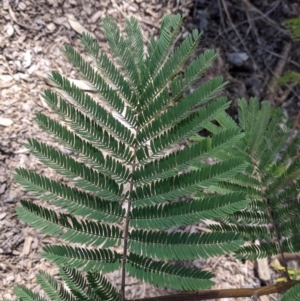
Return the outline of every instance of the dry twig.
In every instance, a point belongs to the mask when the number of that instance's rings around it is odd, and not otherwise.
[[[281,53],[281,58],[279,59],[275,68],[274,71],[272,71],[270,70],[274,78],[268,85],[268,91],[265,98],[270,100],[274,98],[274,95],[276,91],[277,86],[277,82],[276,79],[278,79],[282,74],[284,68],[286,64],[287,59],[291,49],[291,43],[288,43],[284,45],[284,46]],[[275,106],[279,105],[275,103],[274,103]]]
[[[236,35],[240,41],[248,55],[252,62],[254,66],[254,70],[255,68],[259,73],[262,79],[264,78],[264,77],[255,60],[251,53],[247,47],[243,39],[238,31],[235,26],[233,22],[227,7],[225,0],[221,0],[224,10],[229,22],[233,29]]]

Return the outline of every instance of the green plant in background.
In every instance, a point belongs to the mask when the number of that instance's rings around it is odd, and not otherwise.
[[[277,82],[282,86],[286,85],[287,84],[294,83],[298,85],[300,84],[300,73],[295,71],[289,70],[288,70],[281,76],[277,79]]]
[[[300,18],[293,18],[286,21],[285,20],[285,25],[291,37],[294,41],[300,41]],[[289,70],[287,70],[284,74],[277,79],[277,82],[282,86],[292,83],[299,85],[300,83],[300,73],[295,71]]]
[[[223,218],[219,219],[220,223],[215,225],[210,225],[209,228],[226,233],[228,231],[239,232],[245,240],[261,239],[260,245],[243,246],[234,253],[240,258],[251,259],[266,257],[285,252],[298,252],[300,248],[300,205],[298,196],[300,187],[300,158],[297,153],[300,140],[300,135],[292,131],[281,109],[272,109],[269,102],[261,102],[261,109],[258,99],[252,98],[249,103],[244,99],[239,100],[239,125],[226,114],[217,118],[217,124],[211,123],[205,127],[215,135],[225,130],[241,128],[245,135],[230,152],[223,150],[214,155],[217,163],[237,157],[242,157],[250,164],[243,173],[237,175],[231,179],[212,186],[205,191],[224,196],[235,191],[244,193],[253,201],[244,209],[233,213]],[[198,193],[195,198],[200,199],[207,196],[203,193]],[[196,164],[195,169],[201,168],[202,164]]]
[[[236,232],[241,234],[244,241],[253,241],[253,245],[243,246],[235,252],[236,257],[251,260],[259,258],[270,257],[279,253],[284,257],[284,252],[292,253],[300,251],[300,204],[299,200],[300,180],[300,164],[299,149],[300,135],[292,130],[291,124],[285,117],[281,109],[272,109],[269,102],[265,101],[260,104],[257,99],[253,98],[248,102],[244,99],[238,100],[238,115],[239,123],[237,124],[230,116],[225,114],[217,117],[217,123],[211,122],[205,128],[215,135],[225,130],[240,128],[246,135],[236,144],[232,150],[222,150],[214,155],[215,163],[241,156],[249,165],[245,171],[230,179],[212,186],[204,192],[196,194],[195,199],[203,199],[207,194],[221,195],[225,196],[229,193],[236,192],[243,192],[252,200],[250,204],[242,210],[216,220],[219,222],[208,226],[211,230],[226,233]],[[194,164],[195,169],[201,169],[203,163]],[[286,274],[289,278],[289,272],[286,266]],[[258,239],[260,244],[255,243]],[[193,139],[197,141],[198,137]]]
[[[297,41],[299,41],[300,39],[300,18],[292,18],[285,21],[285,24],[290,33],[292,38]]]
[[[40,126],[70,151],[66,154],[33,138],[28,140],[27,148],[41,161],[74,184],[67,185],[23,168],[16,169],[16,180],[41,200],[55,206],[55,210],[24,199],[16,212],[21,219],[46,234],[57,236],[66,243],[59,245],[48,245],[43,248],[43,256],[59,265],[63,285],[42,270],[37,276],[38,282],[51,300],[125,300],[126,273],[150,284],[190,292],[177,295],[176,300],[195,300],[196,293],[213,285],[211,273],[183,265],[179,262],[217,256],[233,252],[240,257],[254,258],[272,255],[279,251],[295,251],[299,246],[296,239],[298,204],[296,197],[298,182],[292,182],[297,177],[298,159],[294,158],[297,138],[288,145],[287,149],[282,148],[288,136],[279,125],[283,116],[278,110],[271,114],[271,107],[265,102],[260,110],[257,101],[252,100],[248,108],[244,99],[240,103],[240,127],[225,112],[230,103],[223,97],[217,97],[225,83],[218,77],[189,92],[192,87],[216,58],[216,52],[208,50],[185,66],[199,44],[201,35],[195,30],[172,52],[173,46],[181,25],[181,17],[177,15],[164,17],[158,39],[151,38],[145,54],[141,29],[134,18],[126,20],[125,37],[121,34],[115,22],[108,17],[103,20],[104,32],[115,62],[111,61],[94,39],[84,33],[81,37],[85,50],[93,60],[93,67],[71,46],[65,46],[64,53],[83,79],[95,89],[94,95],[87,94],[55,71],[50,76],[60,93],[45,90],[43,97],[64,124],[38,113],[36,119]],[[184,233],[167,231],[173,227],[190,225],[206,219],[221,222],[209,233]],[[214,134],[173,152],[175,147],[203,129],[208,129]],[[17,286],[15,292],[20,301],[45,300],[23,286]],[[111,285],[104,274],[121,269],[121,287],[119,291]],[[269,239],[267,235],[273,235],[274,241],[269,241],[259,247],[243,247],[244,241],[254,238]],[[282,222],[285,216],[292,217],[290,224]],[[275,226],[269,229],[265,224],[274,220]],[[173,295],[165,296],[163,300],[175,300]],[[261,225],[249,226],[248,221],[255,221]],[[205,163],[209,158],[214,158],[214,165]],[[286,239],[281,244],[277,232]]]

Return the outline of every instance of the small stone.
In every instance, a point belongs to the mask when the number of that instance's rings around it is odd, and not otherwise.
[[[30,67],[32,62],[32,55],[31,50],[28,49],[24,54],[22,64],[23,67],[26,68]]]
[[[2,296],[4,299],[11,300],[12,299],[12,295],[8,293],[4,293],[6,294],[2,294],[4,295]]]
[[[56,27],[54,23],[50,23],[46,26],[47,28],[50,32],[54,32],[56,29]]]
[[[21,10],[25,10],[27,6],[26,5],[24,2],[20,2],[18,6],[19,9]]]
[[[9,274],[6,276],[6,280],[9,282],[13,281],[15,278],[13,274]]]
[[[41,46],[37,45],[33,48],[34,53],[37,54],[42,53],[42,49],[43,50]]]
[[[5,31],[6,31],[7,36],[10,37],[14,34],[14,29],[12,25],[11,24],[7,24],[6,27]]]
[[[2,184],[1,186],[0,184],[0,194],[3,194],[5,192],[6,184]]]
[[[0,214],[0,220],[4,219],[7,214],[7,212],[4,212]]]
[[[60,25],[65,25],[68,21],[66,17],[56,17],[53,21],[55,24]]]
[[[8,118],[0,117],[0,125],[7,127],[7,126],[11,126],[13,123],[13,121],[12,120]]]
[[[242,52],[238,53],[236,52],[234,53],[230,53],[227,55],[227,59],[229,63],[235,66],[242,66],[245,61],[249,58],[247,54],[247,53]]]
[[[8,10],[9,8],[9,0],[3,0],[3,8],[4,10]]]
[[[103,10],[100,10],[96,12],[91,16],[90,21],[91,23],[95,23],[96,22],[104,15],[105,15],[105,14]]]

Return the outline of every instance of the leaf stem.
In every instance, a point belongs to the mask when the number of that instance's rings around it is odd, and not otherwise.
[[[285,292],[295,285],[300,283],[300,281],[291,280],[287,282],[282,283],[278,283],[274,285],[271,285],[258,288],[252,288],[230,289],[206,290],[195,292],[189,292],[177,294],[162,296],[146,298],[142,299],[128,300],[129,301],[195,301],[216,299],[229,298],[248,297],[250,298],[254,296],[258,297],[275,293],[281,293]]]
[[[131,205],[132,199],[131,195],[133,190],[134,180],[133,182],[133,178],[131,175],[130,183],[128,201],[126,216],[125,221],[124,241],[123,252],[122,264],[121,285],[121,289],[122,301],[125,301],[125,291],[126,265],[127,250],[128,238],[129,231],[130,217]],[[134,149],[134,157],[132,167],[132,174],[134,173],[136,165],[136,146]]]

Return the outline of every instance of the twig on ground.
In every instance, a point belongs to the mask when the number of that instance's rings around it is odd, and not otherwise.
[[[280,27],[275,21],[268,17],[268,15],[267,15],[262,12],[251,3],[250,4],[249,0],[242,0],[243,3],[248,7],[250,11],[253,11],[257,13],[269,24],[274,28],[280,32],[285,33],[283,34],[288,35],[287,31]]]
[[[290,84],[284,84],[284,86],[288,89],[281,95],[282,96],[277,98],[276,105],[279,106],[285,102],[288,97],[289,94],[291,93],[295,96],[300,100],[299,96],[297,94],[294,90],[294,86],[295,88],[297,85],[297,83],[292,83]]]
[[[265,48],[267,47],[257,46],[261,49],[266,52],[272,54],[272,55],[277,57],[280,58],[285,58],[280,54],[278,54],[274,52],[267,49]],[[288,58],[287,58],[286,62],[288,62],[294,65],[295,66],[300,68],[300,64],[297,62]]]
[[[280,1],[277,1],[271,9],[265,13],[262,14],[262,15],[255,17],[251,18],[252,22],[255,21],[262,19],[265,19],[265,17],[272,13],[277,7],[280,3]],[[214,39],[215,40],[217,40],[220,36],[233,30],[233,28],[231,27],[229,27],[227,28],[216,36]],[[244,20],[246,21],[242,21],[236,24],[235,23],[236,28],[249,22],[249,20]]]
[[[258,34],[254,23],[252,18],[250,16],[248,10],[245,11],[249,25],[249,29],[253,34],[253,38],[255,38],[259,45],[260,43],[260,38]],[[247,37],[248,33],[248,31],[246,34]]]
[[[30,30],[39,31],[43,28],[41,27],[43,26],[35,27],[28,25],[22,23],[18,21],[14,13],[9,4],[8,3],[8,8],[10,16],[15,23],[20,26]]]
[[[254,66],[254,69],[256,69],[261,77],[263,79],[264,79],[264,75],[263,74],[256,63],[256,62],[252,54],[247,47],[243,39],[238,31],[235,26],[233,22],[227,7],[225,0],[221,0],[224,10],[229,22],[233,29],[236,35],[240,41],[248,55],[252,62]]]
[[[273,76],[273,80],[267,85],[268,90],[266,94],[266,99],[270,100],[274,98],[274,93],[275,95],[276,89],[278,84],[276,80],[277,79],[282,75],[284,68],[286,64],[287,59],[291,49],[291,43],[288,43],[284,45],[284,46],[281,53],[281,57],[278,61],[276,66],[274,70],[270,70]],[[276,103],[272,103],[276,106],[278,106],[278,104]]]
[[[220,16],[222,26],[223,32],[225,29],[225,24],[223,15],[222,10],[222,6],[220,0],[218,0],[218,4]]]

